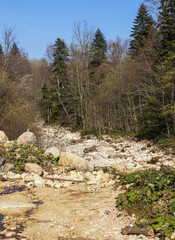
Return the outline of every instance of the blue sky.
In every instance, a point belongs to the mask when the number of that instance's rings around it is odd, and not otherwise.
[[[95,29],[99,27],[107,40],[114,40],[118,36],[124,39],[129,37],[131,28],[139,7],[143,0],[0,0],[0,42],[2,42],[2,38],[4,27],[9,28],[15,28],[14,31],[16,35],[18,46],[23,48],[29,55],[29,59],[39,59],[45,56],[46,49],[47,45],[53,43],[58,37],[65,40],[68,45],[71,43],[73,34],[72,31],[74,22],[80,22],[87,21],[89,26]]]

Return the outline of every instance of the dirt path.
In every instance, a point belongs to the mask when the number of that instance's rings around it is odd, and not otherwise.
[[[121,191],[114,191],[112,187],[100,188],[90,188],[85,184],[73,184],[68,188],[62,188],[58,189],[52,188],[35,188],[31,189],[0,196],[0,201],[11,201],[36,202],[41,203],[36,208],[31,211],[26,212],[22,215],[18,215],[18,214],[11,216],[7,214],[4,218],[3,222],[6,229],[2,231],[2,234],[7,234],[5,238],[1,237],[0,239],[43,240],[59,240],[80,239],[108,240],[122,240],[150,239],[157,239],[155,238],[150,238],[143,236],[125,236],[121,234],[121,228],[133,223],[134,219],[125,215],[117,210],[115,207],[115,199]],[[21,226],[21,229],[14,230],[15,226]],[[10,239],[8,236],[14,237]],[[8,181],[4,184],[7,185]]]

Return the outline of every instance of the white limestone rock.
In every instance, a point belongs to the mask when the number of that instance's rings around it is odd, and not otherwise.
[[[25,132],[19,136],[17,140],[18,144],[25,144],[23,145],[31,144],[35,144],[36,142],[36,138],[35,134],[29,131],[28,131],[26,132]]]
[[[0,131],[0,142],[4,142],[4,143],[8,141],[8,137],[6,135],[3,131]]]
[[[59,158],[60,156],[60,150],[56,147],[50,147],[52,148],[48,148],[45,152],[46,155],[50,155],[50,154],[55,158]]]
[[[84,159],[78,156],[77,156],[74,154],[66,152],[62,152],[60,155],[59,164],[63,166],[66,166],[75,167],[77,171],[86,171],[86,163]]]
[[[42,175],[43,171],[42,166],[41,168],[38,164],[34,163],[26,163],[25,165],[25,169],[26,171],[35,173],[39,175],[40,177]]]

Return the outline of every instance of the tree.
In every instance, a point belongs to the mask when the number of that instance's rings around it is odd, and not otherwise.
[[[174,48],[173,48],[175,41],[175,1],[173,0],[162,0],[160,1],[159,14],[160,12],[159,19],[159,27],[160,43],[158,57],[160,61],[162,57],[164,59],[169,53],[169,51],[173,51]]]
[[[1,43],[0,46],[0,67],[1,71],[3,68],[4,54],[3,49]]]
[[[68,118],[68,111],[66,108],[67,102],[70,94],[69,89],[69,82],[67,74],[68,66],[68,62],[69,58],[68,49],[64,41],[59,38],[57,38],[53,47],[53,57],[54,59],[52,65],[51,64],[51,69],[54,74],[54,76],[51,88],[52,99],[54,103],[52,111],[55,114],[52,114],[52,120],[54,121],[59,119],[61,121],[63,120],[65,116]]]
[[[0,55],[4,55],[2,45],[0,43]]]
[[[46,123],[50,123],[50,120],[52,112],[52,106],[51,99],[50,95],[49,90],[46,84],[44,84],[42,88],[42,97],[39,103],[41,109],[42,115],[45,120]]]
[[[107,45],[105,38],[103,34],[100,30],[99,27],[95,33],[95,35],[91,45],[92,58],[91,62],[91,66],[92,68],[96,68],[100,66],[100,65],[106,61]]]
[[[140,54],[140,49],[143,48],[144,45],[149,35],[154,28],[154,23],[153,19],[149,13],[148,12],[145,5],[143,4],[141,4],[136,17],[134,21],[134,25],[132,29],[130,37],[132,37],[129,48],[129,54],[130,54],[132,58],[134,58]]]
[[[10,51],[10,56],[13,56],[20,55],[20,52],[18,47],[16,43],[14,42],[12,47]]]
[[[70,64],[71,72],[73,73],[71,78],[73,77],[72,81],[73,85],[72,87],[74,90],[74,97],[76,106],[75,107],[76,111],[74,115],[75,115],[75,120],[78,126],[82,125],[82,126],[84,130],[87,126],[88,122],[88,114],[91,102],[90,89],[89,64],[90,66],[90,48],[93,37],[93,31],[88,25],[86,21],[82,22],[84,23],[74,23],[73,32],[73,38],[75,42],[71,44],[70,51],[71,49],[71,55]]]

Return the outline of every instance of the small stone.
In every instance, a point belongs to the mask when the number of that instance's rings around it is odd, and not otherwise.
[[[45,180],[40,177],[41,178],[36,178],[34,181],[34,185],[38,187],[44,187],[45,185]]]
[[[4,235],[6,235],[6,237],[11,237],[16,233],[14,232],[8,232]]]
[[[171,236],[171,239],[175,239],[175,232],[173,232]]]
[[[39,175],[39,176],[42,175],[43,171],[42,166],[41,168],[38,164],[32,163],[26,163],[25,166],[25,170],[29,172],[33,172]]]
[[[87,185],[96,185],[98,183],[95,181],[87,181]]]
[[[56,147],[50,147],[52,148],[48,148],[45,152],[46,155],[50,155],[50,154],[55,158],[59,158],[60,156],[60,150]]]
[[[74,171],[70,171],[69,175],[71,176],[69,177],[76,178],[77,178],[77,173]]]

